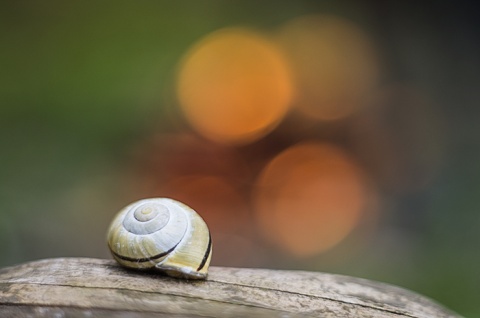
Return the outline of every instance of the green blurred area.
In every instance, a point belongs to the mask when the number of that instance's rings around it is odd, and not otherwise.
[[[0,249],[0,267],[40,258],[64,256],[109,257],[104,241],[105,230],[114,212],[136,198],[139,193],[132,164],[138,144],[153,132],[170,132],[187,128],[175,107],[174,89],[175,71],[181,57],[194,41],[219,28],[238,25],[269,30],[294,17],[309,13],[335,13],[356,21],[372,32],[386,56],[394,79],[411,82],[425,90],[439,103],[436,112],[446,118],[448,130],[448,147],[441,173],[429,188],[419,193],[394,198],[390,213],[384,218],[379,231],[395,233],[396,243],[378,241],[342,262],[329,262],[328,255],[307,261],[289,260],[265,265],[277,268],[295,268],[336,272],[389,282],[423,293],[468,317],[480,316],[478,301],[480,297],[480,204],[479,133],[478,122],[480,46],[478,42],[479,29],[467,4],[438,3],[434,6],[375,1],[329,3],[310,1],[275,2],[231,1],[106,1],[102,2],[60,1],[14,1],[0,4]]]

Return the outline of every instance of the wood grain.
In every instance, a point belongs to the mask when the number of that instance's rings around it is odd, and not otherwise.
[[[390,285],[352,277],[314,272],[258,269],[211,267],[206,281],[188,281],[171,278],[150,272],[137,272],[124,269],[111,260],[83,258],[60,258],[42,260],[0,269],[0,316],[71,317],[242,317],[412,317],[416,318],[439,317],[460,317],[433,301],[415,293]]]

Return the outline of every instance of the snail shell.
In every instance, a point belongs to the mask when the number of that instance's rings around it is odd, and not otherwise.
[[[209,231],[203,219],[192,209],[183,203],[167,198],[153,198],[137,201],[127,206],[116,215],[109,228],[107,238],[108,246],[115,260],[125,267],[140,269],[147,269],[154,268],[163,272],[170,276],[194,279],[206,279],[212,252],[212,244]]]

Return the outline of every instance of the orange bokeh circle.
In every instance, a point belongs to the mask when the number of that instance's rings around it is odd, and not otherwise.
[[[368,105],[374,99],[379,73],[379,62],[374,50],[374,46],[367,34],[358,26],[346,19],[331,15],[309,15],[296,18],[284,25],[279,33],[279,42],[287,53],[295,79],[295,84],[298,91],[295,105],[300,112],[312,118],[323,120],[335,120],[349,115]]]
[[[343,151],[335,146],[323,143],[306,142],[294,146],[281,153],[268,164],[257,181],[254,202],[257,220],[261,232],[271,241],[297,256],[311,256],[328,250],[336,245],[346,237],[358,223],[361,215],[366,206],[368,198],[365,179],[361,171],[352,159]]]
[[[281,53],[274,44],[264,37],[250,30],[239,28],[229,28],[220,30],[208,35],[193,46],[182,61],[178,74],[177,93],[181,108],[190,124],[202,135],[217,142],[233,144],[243,144],[251,142],[263,136],[274,128],[281,120],[288,110],[291,100],[293,91],[290,74],[286,62]]]

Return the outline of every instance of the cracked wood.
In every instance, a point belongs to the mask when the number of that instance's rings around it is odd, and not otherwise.
[[[87,258],[57,258],[37,261],[6,268],[0,270],[0,316],[45,316],[65,315],[71,317],[169,317],[173,315],[180,317],[309,317],[406,317],[415,318],[438,317],[459,317],[454,313],[425,297],[398,287],[363,279],[317,272],[211,267],[207,281],[188,281],[171,278],[150,272],[135,272],[122,268],[113,261]]]

